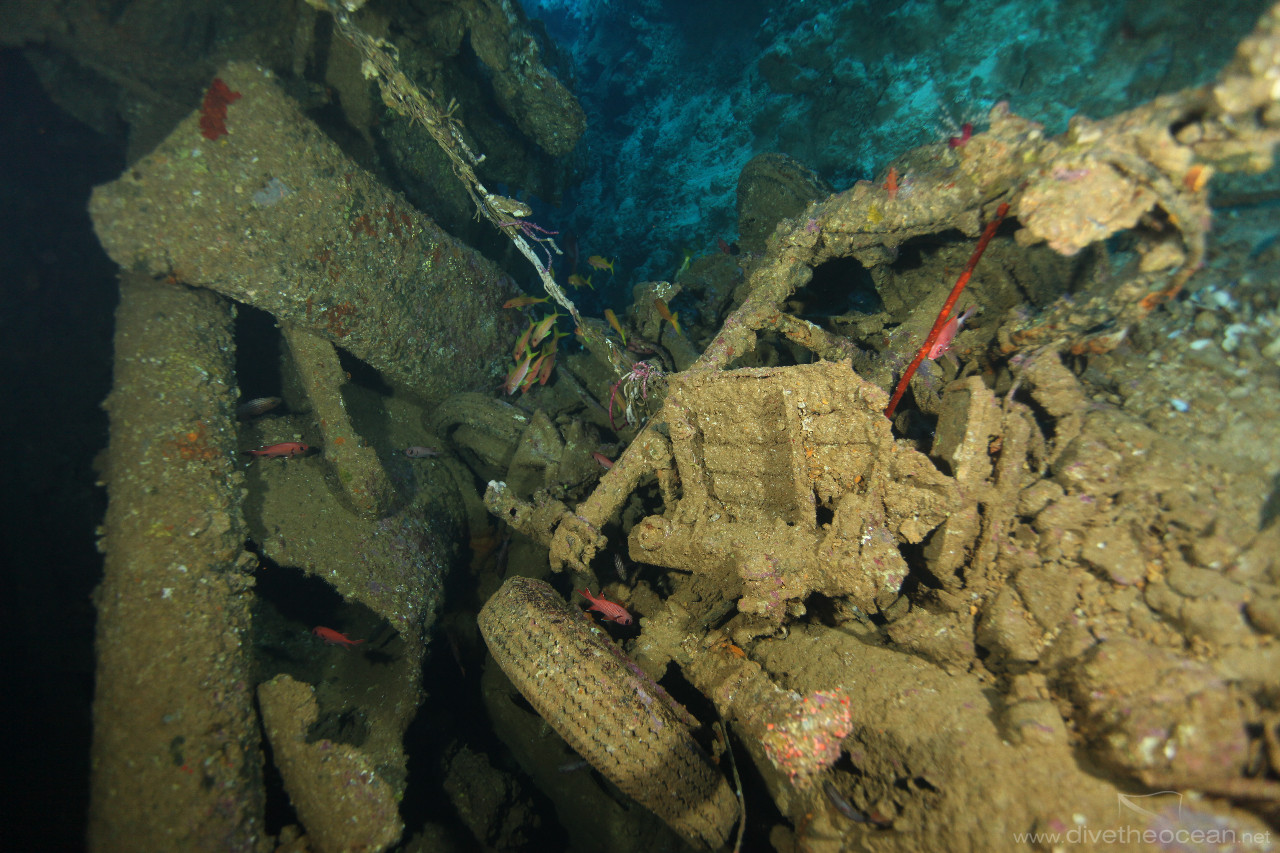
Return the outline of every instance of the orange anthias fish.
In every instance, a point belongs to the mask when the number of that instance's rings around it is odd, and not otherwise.
[[[621,337],[624,347],[626,343],[626,336],[620,324],[616,315],[612,309],[605,309],[604,314],[605,318],[609,324]]]
[[[597,270],[608,270],[611,275],[614,274],[614,261],[598,255],[591,255],[587,261],[588,265]]]
[[[364,639],[352,640],[344,634],[334,629],[322,626],[317,626],[312,630],[312,634],[322,639],[326,644],[333,645],[341,645],[350,648],[363,643],[368,642]]]
[[[663,299],[659,298],[654,298],[654,304],[661,318],[670,323],[677,333],[682,335],[683,333],[678,322],[678,312],[674,313],[671,312]]]
[[[520,296],[509,300],[502,306],[504,309],[525,307],[549,301],[549,297]]]

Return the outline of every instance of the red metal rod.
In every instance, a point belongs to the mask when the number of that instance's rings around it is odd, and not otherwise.
[[[914,359],[903,373],[885,410],[885,416],[891,418],[907,387],[911,378],[937,339],[962,291],[967,284],[977,264],[1009,209],[1008,203],[1001,203],[998,207],[994,219],[987,224],[965,268],[958,278],[923,344]]]

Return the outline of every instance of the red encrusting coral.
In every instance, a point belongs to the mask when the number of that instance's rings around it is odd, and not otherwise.
[[[200,122],[201,133],[206,139],[213,140],[229,133],[225,124],[228,105],[239,99],[242,93],[236,91],[232,91],[221,78],[215,78],[205,95],[201,109]]]

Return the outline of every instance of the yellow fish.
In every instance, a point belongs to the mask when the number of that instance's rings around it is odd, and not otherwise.
[[[654,304],[661,318],[670,323],[677,333],[684,335],[678,322],[678,312],[672,313],[669,309],[664,300],[660,298],[654,298]]]
[[[535,355],[531,351],[523,360],[519,361],[509,374],[503,385],[503,390],[506,395],[511,395],[523,384],[529,372]]]
[[[558,318],[562,315],[558,312],[554,312],[541,320],[534,329],[529,341],[530,346],[535,347],[539,345],[542,341],[550,332]]]
[[[598,255],[593,255],[588,258],[587,263],[593,268],[599,270],[608,270],[611,275],[614,274],[614,261],[610,260]]]
[[[547,302],[550,297],[543,297],[521,296],[509,300],[502,306],[504,309],[525,307],[540,303]]]
[[[546,351],[554,354],[558,348],[558,340],[563,337],[568,337],[570,333],[560,331],[557,327],[553,327],[549,340],[547,340],[547,346]]]
[[[538,384],[545,385],[549,379],[555,364],[556,354],[553,348],[552,350],[546,353],[546,358],[542,363],[538,373]]]
[[[517,341],[513,350],[513,359],[518,361],[522,353],[529,349],[528,345],[530,337],[534,329],[535,325],[531,320],[529,325]]]
[[[549,353],[541,352],[530,366],[525,377],[519,385],[522,393],[528,392],[537,381],[542,365],[547,360]]]
[[[604,314],[605,318],[609,324],[621,337],[624,347],[626,344],[626,337],[616,315],[612,309],[605,309]]]
[[[579,288],[585,285],[590,289],[594,289],[592,284],[591,277],[584,278],[578,274],[574,273],[568,277],[568,284],[576,288]]]

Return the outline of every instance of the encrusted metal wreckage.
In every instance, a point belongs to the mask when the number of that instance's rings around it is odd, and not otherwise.
[[[481,686],[500,735],[552,800],[577,844],[624,825],[637,850],[670,832],[703,849],[728,846],[747,806],[732,761],[752,761],[783,817],[770,836],[778,850],[842,850],[873,836],[882,849],[1007,848],[1014,833],[1088,813],[1115,826],[1115,792],[1138,783],[1208,794],[1182,809],[1245,832],[1278,814],[1280,571],[1277,525],[1256,525],[1256,501],[1225,488],[1217,463],[1182,460],[1180,444],[1107,402],[1063,359],[1107,356],[1182,290],[1205,258],[1214,174],[1269,168],[1280,130],[1280,6],[1272,8],[1216,81],[1099,122],[1078,118],[1060,138],[997,105],[984,132],[904,153],[885,179],[827,195],[804,169],[774,157],[743,172],[791,190],[789,206],[748,214],[781,224],[742,268],[727,256],[695,262],[677,281],[637,285],[627,348],[550,283],[551,295],[578,318],[582,344],[528,409],[460,388],[496,382],[513,333],[497,311],[512,282],[346,160],[258,68],[230,64],[222,77],[245,97],[229,109],[237,133],[200,155],[197,116],[93,201],[102,242],[122,265],[212,290],[266,311],[288,328],[291,428],[322,435],[323,457],[230,476],[218,499],[219,536],[245,527],[264,555],[314,573],[399,631],[398,665],[378,674],[383,697],[367,745],[331,763],[300,734],[317,715],[313,690],[282,675],[259,688],[269,737],[286,762],[285,783],[317,843],[385,850],[402,829],[393,807],[407,778],[400,738],[423,695],[418,665],[440,604],[451,541],[466,528],[477,552],[490,534],[471,477],[489,481],[483,507],[523,537],[477,581],[488,597],[477,624],[493,655]],[[937,318],[947,291],[941,272],[972,246],[932,244],[919,265],[894,267],[901,250],[958,229],[971,243],[1002,204],[1011,210],[966,298],[982,308],[980,327],[960,333],[967,360],[944,356],[911,379],[913,408],[885,418],[888,389]],[[517,210],[479,184],[454,111],[409,93],[394,49],[358,30],[348,5],[327,4],[391,106],[435,128],[473,199],[513,242],[532,235]],[[854,258],[873,281],[884,310],[812,322],[800,310],[816,269]],[[99,704],[95,834],[102,850],[141,831],[112,811],[113,750],[111,708]],[[622,645],[565,603],[556,570],[595,590],[615,571],[608,595],[639,618]],[[112,463],[107,579],[152,534],[128,529],[130,485],[148,472]],[[226,405],[176,451],[196,479],[237,429]],[[369,361],[409,395],[367,400],[345,380],[334,345]],[[226,835],[261,841],[261,774],[245,767]],[[568,745],[662,821],[621,808],[601,786],[556,774]],[[438,308],[465,334],[464,376],[454,356],[406,330]],[[346,784],[376,795],[377,809],[357,833],[332,824]],[[661,315],[683,289],[723,324],[686,332]],[[251,692],[242,685],[231,698],[242,760],[252,765]],[[1123,230],[1137,260],[1113,275],[1095,246]],[[713,712],[696,719],[659,685],[677,673],[683,686],[707,698]],[[422,443],[425,431],[447,457],[412,463],[388,447]],[[581,131],[570,103],[564,128],[530,127],[545,147]],[[112,454],[133,408],[112,394]],[[153,217],[192,222],[186,237],[156,237]],[[126,608],[104,607],[101,637],[118,636]],[[296,209],[318,185],[343,208]],[[270,163],[280,133],[307,149]],[[247,619],[209,599],[199,619]],[[220,299],[206,307],[227,336],[232,312]],[[598,461],[611,433],[621,454],[601,476]],[[547,281],[550,265],[525,239],[522,251]],[[1082,748],[1115,776],[1106,780],[1076,758]],[[259,197],[271,175],[297,193]],[[100,697],[131,675],[101,671]],[[365,418],[363,436],[348,406],[397,414]],[[168,762],[170,736],[139,749]],[[237,554],[220,552],[216,574],[234,574]],[[158,295],[133,284],[129,311]],[[361,703],[326,685],[319,701]],[[542,717],[511,702],[517,689]],[[615,394],[630,420],[615,423]]]

